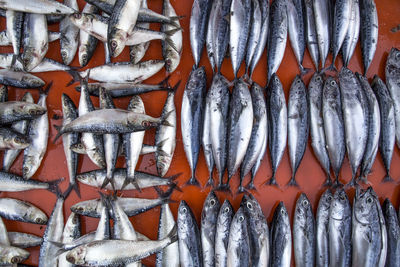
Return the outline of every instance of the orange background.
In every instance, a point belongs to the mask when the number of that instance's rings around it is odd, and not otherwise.
[[[287,188],[286,184],[290,178],[290,166],[287,151],[285,153],[277,173],[277,178],[280,188],[262,185],[272,175],[268,153],[267,152],[255,180],[257,191],[253,193],[259,201],[267,218],[271,221],[273,209],[279,201],[284,201],[290,215],[292,217],[294,204],[300,192],[305,192],[312,203],[315,212],[320,194],[325,190],[322,186],[325,176],[312,152],[309,144],[297,174],[297,180],[300,188]],[[189,203],[197,219],[200,219],[203,202],[210,190],[191,186],[186,187],[182,186],[190,176],[190,169],[185,157],[180,129],[180,108],[184,86],[193,64],[189,40],[189,21],[192,1],[170,0],[178,15],[184,15],[181,24],[183,31],[183,53],[180,65],[171,78],[171,85],[182,79],[182,81],[175,98],[178,118],[177,144],[174,157],[167,176],[182,172],[177,181],[182,187],[183,192],[174,192],[172,199],[177,202],[171,203],[172,212],[176,215],[179,200],[184,199]],[[61,185],[63,190],[67,189],[68,181],[68,173],[61,138],[54,145],[52,141],[56,133],[53,124],[61,124],[61,120],[52,119],[55,114],[61,116],[61,93],[67,93],[77,105],[80,94],[72,86],[65,87],[71,76],[64,72],[50,72],[36,74],[48,83],[53,80],[53,86],[49,93],[48,102],[50,133],[48,149],[41,166],[33,178],[45,181],[63,177],[67,178]],[[375,73],[384,78],[384,68],[387,56],[391,47],[400,45],[400,33],[391,33],[390,29],[400,23],[400,4],[390,0],[376,1],[379,20],[379,39],[376,54],[367,75],[370,80]],[[399,188],[397,184],[400,174],[400,153],[396,147],[392,162],[391,175],[397,182],[384,184],[380,182],[385,173],[381,157],[378,152],[369,180],[382,201],[386,197],[391,199],[396,208],[399,204]],[[1,193],[1,197],[12,197],[29,201],[50,215],[56,199],[54,195],[44,190],[37,190],[19,193]],[[299,72],[293,52],[288,41],[284,58],[278,72],[287,96],[292,81]],[[159,207],[143,214],[133,217],[132,221],[136,230],[145,234],[151,238],[156,239],[159,214]],[[155,92],[142,95],[148,115],[158,116],[161,112],[166,96],[166,92]],[[69,207],[77,202],[98,197],[98,189],[84,185],[80,185],[82,200],[73,191],[65,202],[64,212],[65,220],[70,213]],[[8,231],[18,231],[42,235],[46,227],[37,225],[10,221],[5,221]],[[264,53],[253,75],[253,80],[265,87],[266,81],[266,54]],[[145,155],[138,164],[138,170],[156,174],[154,155]],[[201,152],[197,169],[197,176],[203,186],[209,178],[204,158]],[[153,41],[144,59],[162,59],[161,42]],[[362,63],[360,46],[358,45],[349,65],[350,70],[362,72]],[[104,64],[104,53],[103,46],[100,42],[94,55],[87,67],[92,67]],[[125,191],[120,195],[132,197],[140,196],[150,198],[157,197],[153,189],[146,189],[141,193],[134,191]],[[82,221],[82,232],[86,233],[95,230],[97,226],[97,219],[84,217]],[[61,62],[59,41],[51,43],[47,56]],[[79,158],[78,172],[93,170],[95,167],[85,155]],[[351,175],[349,164],[346,156],[340,177],[342,182],[349,182]],[[224,193],[218,193],[221,202],[227,197],[237,209],[241,199],[241,195],[232,196]],[[205,51],[199,64],[206,66],[208,83],[211,84],[212,72]],[[230,81],[233,76],[230,60],[226,59],[223,64],[222,72]],[[29,249],[31,256],[25,263],[37,265],[38,261],[39,247]],[[20,99],[26,90],[9,88],[9,100]],[[148,0],[149,8],[162,13],[162,0]],[[148,83],[157,83],[165,78],[165,71],[163,70],[145,82]],[[21,174],[22,153],[11,169],[13,173]],[[154,144],[154,130],[146,132],[144,143]],[[117,107],[126,108],[129,98],[115,100]],[[112,61],[127,61],[129,57],[127,47],[122,55]],[[304,58],[304,67],[314,67],[307,51]],[[232,178],[231,184],[235,193],[238,183],[238,174]],[[154,257],[150,257],[142,262],[150,266],[154,264]],[[2,47],[0,53],[12,52],[12,47]],[[5,18],[0,18],[1,29],[5,29]],[[303,78],[307,85],[312,74],[312,72]],[[71,66],[79,66],[77,54]],[[78,0],[80,11],[86,3],[82,0]],[[49,26],[50,30],[58,31],[58,24]],[[36,101],[38,98],[38,92],[30,89]],[[355,189],[351,189],[347,191],[352,198]],[[118,162],[119,167],[124,166],[122,157]],[[342,61],[338,58],[336,66],[341,67]],[[98,106],[98,99],[93,97],[94,104]],[[152,25],[153,29],[158,29],[159,25]],[[239,73],[243,74],[243,66]],[[327,65],[331,62],[329,57]],[[246,185],[249,177],[245,181]]]

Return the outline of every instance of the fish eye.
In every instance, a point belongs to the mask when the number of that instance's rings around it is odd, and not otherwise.
[[[396,53],[396,59],[400,59],[400,53]]]
[[[281,211],[280,211],[282,215],[285,215],[285,212],[282,208]]]
[[[316,79],[317,81],[321,81],[321,77],[319,75]]]
[[[367,198],[367,203],[372,203],[373,201],[374,200],[370,197]]]
[[[336,83],[335,81],[331,81],[331,85],[333,86],[337,84]]]
[[[142,124],[143,127],[149,127],[150,125],[151,124],[147,121],[143,121]]]
[[[114,48],[114,50],[117,46],[118,45],[117,41],[113,40],[114,41],[110,41],[112,42],[110,43],[112,48]]]
[[[248,202],[247,204],[247,208],[251,210],[253,209],[253,208],[252,204]]]
[[[327,198],[328,201],[331,201],[332,199],[331,195],[330,197],[329,195]]]
[[[35,222],[39,224],[44,223],[44,222],[41,218],[37,218],[36,217]]]
[[[16,137],[15,136],[14,141],[15,143],[19,143],[20,144],[24,143],[24,140],[22,138]]]
[[[299,84],[300,84],[300,79],[298,79],[296,83]]]
[[[213,198],[210,202],[211,206],[213,206],[217,203],[216,202]]]
[[[341,195],[339,198],[340,200],[344,201],[345,200],[344,196]]]
[[[68,55],[66,51],[62,51],[61,54],[62,58],[66,58]]]
[[[303,200],[302,204],[304,205],[302,206],[308,206],[308,201],[307,200]]]
[[[11,263],[19,263],[21,261],[20,258],[20,257],[15,256],[11,258]]]
[[[36,115],[36,111],[32,109],[30,111],[29,109],[29,114],[32,115]]]
[[[230,208],[228,207],[226,207],[224,211],[226,213],[230,211]]]
[[[74,16],[73,17],[77,19],[80,19],[82,17],[81,13],[76,13],[72,15]]]
[[[241,223],[244,219],[244,217],[243,216],[239,216],[239,220]]]
[[[25,167],[22,168],[23,172],[24,173],[25,173],[29,172],[29,168],[25,166]]]
[[[188,212],[187,211],[187,210],[184,206],[182,209],[183,214],[184,213]]]

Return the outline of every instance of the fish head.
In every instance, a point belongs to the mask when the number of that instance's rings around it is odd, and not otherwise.
[[[62,60],[65,65],[69,65],[73,59],[74,58],[74,54],[72,53],[70,53],[70,49],[66,48],[62,48],[64,49],[61,49],[61,54]]]
[[[162,151],[156,152],[158,153],[157,157],[156,166],[159,176],[164,177],[166,174],[169,168],[170,164],[172,160],[172,156],[167,153],[166,153],[160,149]]]
[[[398,220],[396,211],[391,202],[388,198],[386,198],[382,206],[383,212],[385,216],[386,223],[394,227],[398,227]]]
[[[296,203],[295,212],[295,217],[299,225],[305,225],[307,222],[307,214],[312,208],[311,209],[311,204],[309,200],[305,194],[303,192],[298,199]]]
[[[134,127],[136,131],[141,131],[156,127],[160,125],[162,119],[160,118],[154,118],[150,116],[144,115],[146,114],[141,114],[134,112],[130,112],[127,117],[127,121],[128,125],[132,125],[133,129]]]
[[[27,211],[24,215],[24,216],[26,220],[34,222],[35,224],[39,224],[43,225],[47,223],[48,219],[46,215],[43,212],[32,206],[30,207],[29,207]]]
[[[29,72],[42,62],[42,58],[34,49],[27,47],[29,48],[24,49],[24,51],[22,57],[22,61],[23,69],[27,72]]]
[[[86,248],[83,244],[82,246],[79,246],[73,249],[66,254],[66,260],[71,263],[77,265],[85,265]]]
[[[93,217],[99,217],[100,212],[102,208],[102,205],[100,199],[94,199],[96,200],[91,200],[80,202],[72,206],[71,207],[71,211],[72,211],[77,214]]]
[[[33,156],[25,156],[24,159],[22,171],[22,174],[25,179],[30,179],[28,178],[32,177],[36,170],[37,169],[33,167],[36,166],[37,166],[37,158]]]
[[[46,112],[46,108],[40,106],[35,104],[23,104],[19,106],[16,106],[15,110],[13,110],[13,112],[18,113],[28,114],[32,116],[33,117],[42,115]]]
[[[323,211],[327,211],[329,212],[333,197],[333,195],[331,189],[328,188],[322,195],[319,201],[318,209],[322,209]]]
[[[372,222],[376,222],[380,219],[379,218],[378,212],[375,199],[376,198],[372,191],[371,187],[367,188],[369,189],[363,190],[357,188],[355,197],[353,205],[353,211],[357,220],[358,221],[364,224],[368,224]]]
[[[108,42],[109,52],[112,58],[113,57],[117,57],[123,50],[124,49],[127,38],[128,37],[126,32],[114,27],[109,34]]]
[[[225,200],[222,205],[219,212],[218,217],[218,223],[222,224],[227,227],[229,227],[231,223],[232,217],[233,219],[234,212],[233,208],[229,200]]]
[[[279,222],[280,222],[285,225],[290,225],[289,223],[289,219],[287,210],[283,202],[281,201],[278,205],[274,213],[274,221]]]
[[[90,184],[97,184],[97,179],[96,175],[92,172],[89,172],[85,173],[77,174],[76,177],[77,180],[83,182]],[[101,181],[100,185],[101,187],[101,183],[102,183]]]
[[[349,205],[349,201],[347,195],[344,190],[340,187],[334,194],[330,209],[330,217],[336,220],[343,220],[346,215],[345,210],[347,205],[348,206]]]
[[[212,190],[211,190],[206,199],[203,206],[201,223],[202,221],[202,227],[207,227],[203,229],[205,229],[210,226],[209,224],[215,222],[220,208],[220,204],[218,199],[214,191]]]
[[[323,92],[323,99],[329,100],[333,100],[340,99],[340,93],[338,84],[336,80],[332,77],[328,77],[325,81],[324,83]]]
[[[26,84],[30,84],[32,87],[37,88],[41,87],[45,85],[44,81],[34,76],[28,75],[24,75],[21,80],[21,82]]]
[[[92,28],[93,26],[94,15],[93,14],[83,13],[77,13],[79,12],[75,13],[70,15],[69,16],[70,21],[78,27],[81,28]]]
[[[85,146],[81,143],[75,143],[77,144],[72,144],[70,147],[71,151],[75,152],[73,153],[81,154],[85,154],[86,152]]]
[[[83,48],[83,46],[79,48],[78,56],[79,60],[79,63],[81,67],[85,66],[87,65],[89,60],[88,59],[88,54],[86,53],[86,49]],[[82,51],[83,50],[85,51]]]
[[[17,135],[13,137],[5,137],[4,140],[5,143],[10,144],[8,145],[12,148],[9,149],[22,149],[28,147],[29,145],[30,144],[28,139],[21,135]]]
[[[245,226],[247,227],[247,217],[245,213],[244,212],[243,207],[240,207],[235,214],[232,220],[231,227],[230,231],[237,232],[241,232],[242,227]]]
[[[194,228],[192,227],[197,227],[195,224],[196,221],[192,212],[188,204],[183,200],[181,200],[178,210],[178,215],[177,220],[178,224],[179,232],[186,233],[190,231],[188,230]]]
[[[400,68],[400,50],[394,47],[393,47],[390,52],[387,61],[387,66],[393,67],[396,68]]]
[[[4,246],[3,244],[2,248],[2,252],[0,256],[0,262],[4,263],[15,264],[20,263],[27,259],[29,257],[30,253],[27,251],[26,250],[15,247],[9,246]]]

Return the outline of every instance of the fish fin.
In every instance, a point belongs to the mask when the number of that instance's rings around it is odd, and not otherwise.
[[[287,185],[287,186],[291,186],[299,188],[299,186],[296,181],[294,174],[289,181]]]
[[[167,238],[170,238],[171,239],[171,243],[175,243],[174,242],[178,241],[177,226],[177,224],[175,224],[172,230],[168,233]]]
[[[56,258],[68,250],[64,249],[64,243],[60,242],[57,242],[48,240],[48,241],[52,246],[56,248],[55,255],[54,255]]]
[[[193,185],[195,186],[200,187],[200,183],[199,182],[195,176],[192,176],[186,183],[186,185]]]
[[[251,190],[256,190],[256,188],[253,181],[251,181],[244,187],[248,190],[246,191]]]
[[[72,79],[68,82],[66,86],[68,87],[69,86],[76,82],[80,81],[81,79],[82,81],[82,77],[80,75],[79,71],[74,70],[70,69],[72,70],[67,70],[67,71],[72,77]]]
[[[321,72],[322,73],[326,72],[327,71],[333,71],[337,73],[338,71],[335,65],[334,66],[334,62],[329,66],[327,67],[322,69]]]
[[[56,142],[61,135],[63,135],[62,126],[57,125],[53,125],[56,130],[57,130],[57,134],[53,140],[53,143],[57,143]]]
[[[300,67],[300,76],[304,76],[305,75],[312,70],[310,69],[312,68],[304,68],[301,64]]]
[[[209,177],[205,186],[206,187],[210,187],[214,188],[215,187],[214,185],[214,181],[212,176],[212,172]]]
[[[69,184],[69,186],[67,190],[71,190],[70,191],[74,190],[79,198],[81,198],[80,190],[78,184],[79,183],[75,183],[73,184]]]
[[[353,176],[350,181],[350,182],[346,184],[346,187],[354,187],[358,186],[358,182],[357,184],[355,177]]]
[[[62,177],[56,180],[46,182],[48,183],[48,187],[47,190],[57,195],[57,196],[61,196],[62,195],[61,191],[59,187],[59,184],[65,179]]]
[[[279,187],[276,181],[276,178],[274,174],[270,179],[265,182],[265,185],[272,185],[278,187]]]
[[[50,81],[47,86],[46,86],[44,90],[40,89],[40,93],[45,95],[47,96],[49,91],[53,84],[53,81]]]
[[[101,189],[103,189],[110,183],[113,189],[114,190],[115,190],[115,186],[113,180],[113,179],[106,177],[103,182],[101,186]]]
[[[323,187],[330,187],[332,186],[332,182],[331,178],[329,174],[328,173],[325,181],[323,185]]]
[[[158,186],[154,187],[154,188],[156,191],[159,198],[163,199],[163,202],[168,203],[172,194],[175,190],[176,187],[174,186],[172,186],[165,191],[165,192],[161,190]]]
[[[170,37],[166,37],[164,41],[174,50],[178,53],[180,53],[176,47],[175,43],[173,41]]]
[[[227,192],[231,194],[229,195],[233,195],[230,187],[229,183],[225,183],[227,184],[222,184],[218,185],[218,187],[214,190],[216,191]]]
[[[394,182],[393,178],[388,174],[387,173],[383,179],[382,178],[382,183],[393,182]]]
[[[161,125],[173,127],[174,126],[170,124],[167,120],[168,116],[174,112],[176,111],[174,110],[169,111],[171,112],[167,112],[167,113],[162,115],[161,120]]]
[[[127,185],[132,184],[135,188],[137,190],[140,192],[142,192],[142,191],[137,182],[135,178],[127,177],[126,177],[123,184],[121,188],[121,190],[124,190]]]
[[[171,36],[177,32],[183,29],[179,28],[181,27],[177,27],[177,28],[170,30],[164,32],[164,34],[168,35],[166,36]]]

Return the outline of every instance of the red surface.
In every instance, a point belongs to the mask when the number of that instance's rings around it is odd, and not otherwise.
[[[255,195],[259,201],[267,218],[271,221],[273,209],[280,200],[284,202],[292,218],[294,204],[300,192],[305,192],[316,209],[318,199],[323,191],[322,184],[325,178],[324,174],[312,152],[309,144],[297,174],[297,178],[300,188],[287,188],[286,184],[290,178],[290,167],[287,153],[285,153],[277,173],[277,178],[280,188],[262,185],[271,176],[271,171],[268,153],[266,154],[255,180],[257,191]],[[177,92],[175,101],[178,113],[177,144],[174,157],[168,175],[182,173],[178,180],[180,186],[190,177],[190,169],[183,150],[180,128],[180,106],[185,83],[193,64],[189,40],[189,20],[192,1],[170,0],[177,13],[185,16],[181,21],[184,43],[181,64],[171,77],[171,83],[175,84],[179,79],[183,81]],[[400,33],[393,33],[389,30],[399,24],[400,4],[389,0],[376,1],[379,20],[379,39],[376,54],[368,73],[368,78],[372,78],[375,73],[384,78],[384,67],[389,50],[393,46],[400,47]],[[40,180],[53,180],[59,177],[69,178],[61,138],[54,145],[52,141],[56,133],[55,127],[51,127],[48,149],[41,166],[33,178]],[[378,153],[369,180],[382,201],[386,197],[391,199],[395,207],[399,206],[399,189],[398,182],[400,178],[400,151],[396,147],[392,162],[391,175],[397,182],[384,184],[380,182],[384,174],[382,159]],[[61,120],[52,119],[55,114],[61,116],[61,93],[67,93],[77,105],[80,94],[72,87],[65,86],[70,79],[69,74],[62,72],[36,74],[47,82],[53,81],[53,86],[49,93],[48,104],[50,125],[61,124]],[[1,197],[11,197],[26,200],[36,205],[50,215],[56,199],[54,195],[46,191],[39,190],[19,193],[1,193]],[[200,219],[202,204],[210,189],[200,189],[192,186],[182,187],[183,192],[175,192],[171,198],[176,201],[185,199],[194,211],[196,218]],[[157,208],[132,218],[135,229],[155,239],[157,235],[159,208]],[[299,72],[295,58],[288,41],[286,52],[278,74],[285,88],[286,97],[293,78]],[[156,92],[142,95],[148,115],[158,116],[161,112],[166,96],[166,92]],[[69,207],[77,202],[98,197],[98,189],[84,185],[80,185],[82,200],[73,191],[65,202],[65,219],[70,213]],[[46,227],[11,221],[6,221],[7,230],[18,231],[42,235]],[[264,86],[266,83],[266,57],[265,52],[253,75],[253,80]],[[139,170],[156,174],[154,155],[145,155],[137,166]],[[358,45],[349,65],[350,70],[362,72],[362,64],[360,46]],[[161,45],[159,41],[153,41],[144,59],[161,59]],[[204,158],[201,153],[196,175],[204,186],[208,176]],[[104,63],[104,53],[103,46],[100,42],[94,56],[87,67],[93,67]],[[82,221],[82,233],[96,230],[98,220],[84,217]],[[61,61],[59,41],[51,43],[47,57]],[[79,161],[78,172],[95,169],[95,165],[84,155]],[[121,194],[127,196],[157,197],[153,189],[146,189],[140,194],[135,191],[126,191]],[[342,182],[348,182],[351,176],[349,164],[346,157],[340,177]],[[231,196],[223,193],[217,193],[221,200],[228,198],[237,209],[242,195]],[[222,73],[230,80],[234,79],[229,59],[223,62]],[[199,64],[206,66],[209,84],[213,75],[205,51]],[[9,92],[9,100],[21,99],[25,90],[11,88]],[[25,262],[36,265],[38,261],[39,247],[29,250],[32,256]],[[159,13],[162,8],[162,0],[149,0],[149,7]],[[146,82],[156,83],[166,78],[164,69]],[[11,171],[21,175],[22,156],[20,154]],[[154,141],[154,130],[146,133],[144,142],[151,145]],[[129,98],[115,100],[117,107],[126,108]],[[307,51],[303,62],[305,67],[314,67]],[[129,56],[126,48],[122,55],[112,61],[127,61]],[[238,184],[238,176],[234,176],[231,183],[235,192]],[[0,48],[0,53],[13,52],[11,47]],[[178,203],[171,203],[172,212],[176,215]],[[144,261],[145,265],[153,265],[154,257]],[[5,19],[0,19],[1,29],[5,29]],[[36,101],[38,98],[38,92],[30,89]],[[62,186],[63,190],[67,189],[68,181],[63,181]],[[312,73],[303,78],[307,85]],[[84,7],[84,0],[78,0],[80,9]],[[77,54],[72,65],[79,66]],[[58,25],[51,25],[50,30],[58,30]],[[118,163],[119,168],[124,165],[122,157]],[[353,197],[355,191],[351,189],[347,192]],[[97,98],[92,98],[96,106],[98,102]],[[341,67],[341,58],[337,62]],[[242,68],[239,74],[244,73]],[[154,25],[154,30],[159,26]],[[331,63],[329,58],[327,64]]]

